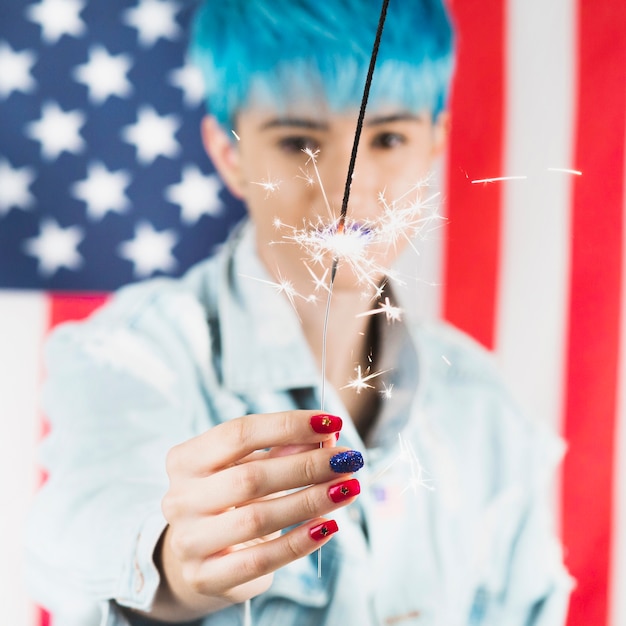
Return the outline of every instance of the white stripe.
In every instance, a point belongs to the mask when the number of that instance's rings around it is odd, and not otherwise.
[[[625,248],[626,240],[626,220],[624,218],[624,229],[622,242],[622,282],[621,305],[620,356],[618,374],[617,391],[618,395],[617,400],[618,406],[616,420],[614,478],[614,491],[613,546],[609,605],[610,616],[609,625],[614,626],[623,626],[626,622],[626,596],[624,592],[626,588],[626,252]],[[625,192],[624,203],[624,215],[626,219],[626,194]],[[626,170],[623,178],[626,180]]]
[[[440,194],[433,203],[433,209],[442,215],[442,219],[434,221],[414,243],[417,253],[410,247],[403,253],[398,261],[397,268],[406,282],[406,287],[396,290],[401,306],[405,308],[409,318],[416,320],[432,320],[441,318],[441,314],[443,295],[443,245],[445,230],[445,222],[443,218],[445,203]],[[445,189],[444,170],[444,162],[443,157],[435,166],[432,178],[432,186],[425,190],[425,195],[430,196],[440,190]]]
[[[22,582],[22,532],[24,520],[37,482],[35,444],[39,436],[40,420],[37,406],[40,377],[41,341],[47,325],[46,298],[38,293],[0,291],[0,397],[2,404],[2,417],[0,423],[0,500],[2,507],[0,518],[0,602],[3,624],[30,626],[35,623],[35,611],[25,592]]]
[[[569,231],[572,173],[548,169],[575,169],[572,157],[575,79],[575,7],[571,0],[508,0],[506,36],[506,105],[504,168],[503,175],[525,175],[528,179],[503,183],[504,203],[498,310],[496,329],[496,351],[507,382],[522,405],[534,415],[559,431],[563,396],[564,352],[568,293]]]

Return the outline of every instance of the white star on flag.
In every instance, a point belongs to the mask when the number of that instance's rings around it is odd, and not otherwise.
[[[42,0],[39,4],[29,6],[26,11],[28,19],[39,24],[42,30],[42,39],[49,44],[55,44],[64,34],[76,37],[83,35],[86,31],[86,25],[79,15],[85,5],[84,0]]]
[[[65,112],[55,102],[46,102],[42,108],[42,117],[37,121],[27,125],[27,135],[41,143],[42,158],[49,160],[56,159],[61,152],[65,151],[76,154],[84,149],[85,143],[79,132],[85,121],[85,115],[78,110]]]
[[[222,211],[223,205],[218,196],[222,186],[217,176],[213,175],[204,175],[196,165],[187,165],[183,168],[181,182],[167,187],[165,194],[166,199],[181,206],[181,220],[187,224],[195,224],[202,215],[218,216]]]
[[[20,91],[24,93],[31,93],[34,89],[36,84],[31,74],[32,68],[37,58],[34,52],[28,50],[24,50],[19,52],[15,51],[5,42],[0,42],[0,98],[6,98],[14,91]]]
[[[13,168],[7,160],[4,159],[0,161],[0,217],[8,213],[11,208],[16,208],[25,210],[31,208],[35,203],[35,198],[28,188],[36,177],[34,169],[30,167]]]
[[[89,92],[89,99],[96,104],[100,104],[113,95],[120,97],[127,97],[132,91],[132,87],[126,75],[132,65],[131,56],[124,54],[113,56],[102,46],[94,46],[90,49],[88,62],[75,68],[73,75],[77,81],[86,85]]]
[[[83,257],[77,252],[77,247],[84,238],[83,230],[77,226],[70,226],[64,229],[53,218],[45,218],[41,224],[40,234],[36,237],[24,241],[23,248],[26,253],[37,258],[38,262],[38,272],[46,277],[53,275],[62,267],[72,270],[78,269],[83,264]]]
[[[151,224],[144,221],[137,225],[134,239],[123,242],[117,247],[119,256],[132,262],[134,267],[134,275],[138,278],[145,278],[157,271],[170,272],[176,268],[177,262],[172,253],[172,249],[179,239],[173,230],[168,230],[157,232]]]
[[[169,75],[169,82],[174,86],[180,88],[183,92],[183,100],[186,105],[191,108],[197,106],[202,103],[205,94],[204,81],[200,69],[188,62],[183,67],[171,71]]]
[[[87,216],[93,220],[101,220],[109,211],[122,213],[130,207],[130,203],[125,193],[126,187],[130,184],[131,176],[126,172],[122,170],[114,172],[109,171],[102,163],[93,163],[88,166],[87,178],[74,184],[71,191],[74,197],[85,202],[87,206]]]
[[[122,137],[125,141],[134,145],[137,151],[137,160],[145,165],[152,163],[158,156],[175,157],[180,153],[180,146],[174,136],[180,126],[180,119],[175,115],[159,116],[151,106],[142,106],[138,112],[138,119],[136,123],[122,128]]]
[[[139,4],[134,8],[124,11],[123,22],[137,30],[139,42],[143,47],[150,47],[160,38],[175,40],[182,32],[175,18],[179,8],[175,3],[162,0],[140,0]]]

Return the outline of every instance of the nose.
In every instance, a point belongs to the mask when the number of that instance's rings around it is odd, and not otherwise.
[[[364,151],[359,151],[351,174],[348,192],[347,217],[358,220],[372,217],[376,208],[378,195],[383,190],[379,188],[377,169]],[[341,210],[346,192],[346,183],[348,179],[352,145],[349,150],[343,150],[320,160],[319,166],[322,183],[334,214],[338,216]]]

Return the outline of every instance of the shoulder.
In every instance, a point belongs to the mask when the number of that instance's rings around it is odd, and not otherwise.
[[[433,420],[440,433],[452,447],[457,447],[468,456],[468,463],[474,464],[479,457],[491,467],[503,471],[524,472],[534,464],[552,468],[562,455],[563,445],[557,435],[545,424],[522,409],[504,382],[494,355],[465,333],[447,324],[438,322],[415,325],[413,331],[418,349],[421,376],[425,378],[422,393],[422,405]]]
[[[117,369],[133,368],[136,373],[144,369],[156,376],[160,368],[162,375],[184,360],[208,358],[210,343],[207,321],[211,304],[217,297],[209,298],[207,294],[218,291],[217,259],[210,259],[197,265],[181,278],[158,278],[127,286],[115,293],[110,300],[84,321],[63,323],[51,333],[46,346],[46,357],[49,367],[59,368],[66,364],[76,367],[92,367],[105,365]]]
[[[422,371],[430,376],[432,380],[440,384],[461,386],[462,385],[492,385],[504,391],[493,354],[467,334],[449,324],[440,322],[425,322],[413,324],[409,329],[416,342]]]

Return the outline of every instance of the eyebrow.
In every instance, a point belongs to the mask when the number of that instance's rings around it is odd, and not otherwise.
[[[395,122],[404,121],[415,121],[419,122],[423,121],[423,116],[418,114],[404,112],[383,116],[379,116],[371,118],[365,121],[365,126],[373,126],[382,125]]]
[[[261,130],[266,130],[276,128],[294,128],[323,131],[328,131],[329,127],[328,123],[308,118],[285,117],[283,118],[275,118],[268,121],[261,125]],[[403,112],[393,114],[373,117],[365,121],[365,127],[378,126],[401,121],[414,121],[419,122],[423,121],[423,116],[413,113]]]
[[[329,127],[327,123],[306,118],[293,118],[287,117],[285,118],[275,118],[261,125],[261,130],[266,130],[274,128],[282,128],[286,127],[301,128],[312,130],[329,130]]]

